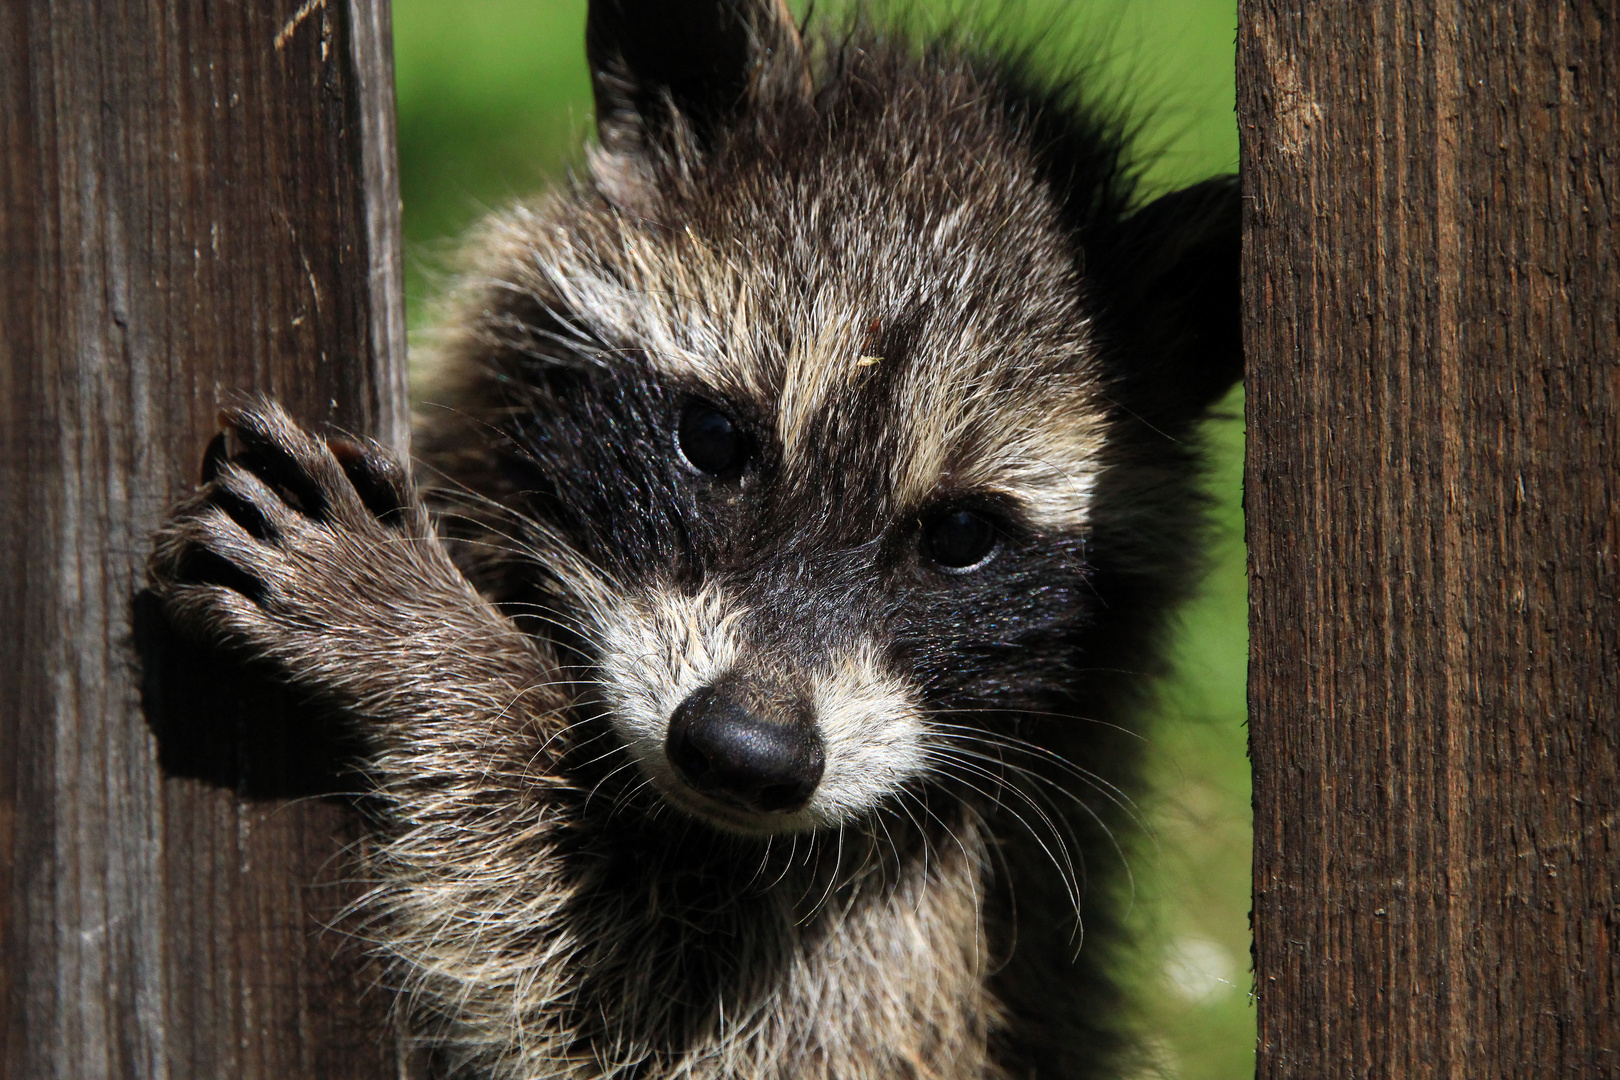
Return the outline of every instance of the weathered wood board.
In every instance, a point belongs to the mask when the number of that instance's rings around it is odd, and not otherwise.
[[[333,750],[315,762],[296,703],[166,638],[137,602],[152,532],[169,506],[192,487],[222,399],[242,389],[274,393],[310,421],[327,420],[401,444],[407,433],[388,19],[386,0],[254,0],[243,2],[40,0],[0,6],[0,407],[3,420],[0,497],[0,957],[0,1075],[12,1078],[377,1078],[398,1073],[396,1037],[360,946],[334,921],[355,892],[342,849],[361,835],[344,800],[319,797],[335,785]]]
[[[1620,14],[1612,4],[1401,2],[1312,6],[1243,0],[1239,41],[1239,106],[1247,206],[1245,250],[1249,452],[1246,485],[1251,581],[1251,749],[1255,771],[1255,927],[1261,1078],[1442,1077],[1620,1077],[1620,228]]]

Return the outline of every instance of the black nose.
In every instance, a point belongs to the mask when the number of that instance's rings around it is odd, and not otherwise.
[[[666,741],[666,757],[685,782],[697,791],[757,812],[792,812],[805,807],[823,774],[825,754],[812,725],[799,719],[777,723],[760,717],[737,697],[722,690],[707,687],[692,694],[673,713]]]

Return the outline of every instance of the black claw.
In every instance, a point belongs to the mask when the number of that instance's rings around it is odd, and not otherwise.
[[[381,521],[395,524],[401,520],[401,512],[409,505],[410,497],[403,476],[391,461],[369,448],[345,439],[328,439],[327,444],[367,510]]]
[[[177,570],[178,579],[187,583],[220,586],[241,594],[261,607],[265,598],[265,585],[255,577],[217,553],[202,547],[191,546],[181,556]]]
[[[284,443],[275,423],[256,412],[241,411],[228,415],[228,422],[243,445],[234,460],[278,491],[290,506],[312,518],[325,519],[331,510],[330,501],[307,463],[299,458],[298,447],[290,447]]]
[[[281,539],[280,530],[267,518],[259,507],[246,497],[226,486],[217,486],[210,500],[249,534],[261,542],[276,543]]]
[[[228,460],[227,434],[222,430],[209,442],[204,455],[201,473],[202,482],[206,484],[215,479],[221,466]]]

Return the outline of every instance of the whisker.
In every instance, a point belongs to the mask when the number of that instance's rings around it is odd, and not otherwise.
[[[1052,764],[1106,797],[1150,837],[1153,831],[1140,807],[1122,789],[1092,772],[1074,764],[1062,756],[1044,747],[1006,734],[964,725],[943,724],[931,721],[930,726],[943,737],[981,742],[1037,757]],[[1048,783],[1055,783],[1051,778],[1030,774]]]
[[[633,755],[627,762],[616,767],[598,780],[589,793],[581,806],[581,813],[588,811],[589,805],[599,789],[608,780],[636,764]]]
[[[1062,877],[1072,905],[1078,917],[1082,896],[1074,866],[1072,852],[1048,814],[1026,793],[970,761],[932,753],[939,748],[927,748],[933,761],[946,765],[954,765],[986,779],[1001,788],[1019,795],[1047,828],[1062,854],[1061,858],[1023,815],[965,777],[958,775],[953,778],[1000,808],[1027,831],[1051,861]]]

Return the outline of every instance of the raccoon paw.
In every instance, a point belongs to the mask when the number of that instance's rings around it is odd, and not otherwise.
[[[225,432],[209,447],[202,488],[174,512],[159,534],[149,570],[151,584],[171,622],[194,637],[279,663],[293,680],[317,688],[396,667],[401,649],[452,622],[483,603],[442,549],[404,468],[380,447],[312,436],[275,404],[263,403],[224,412]]]

